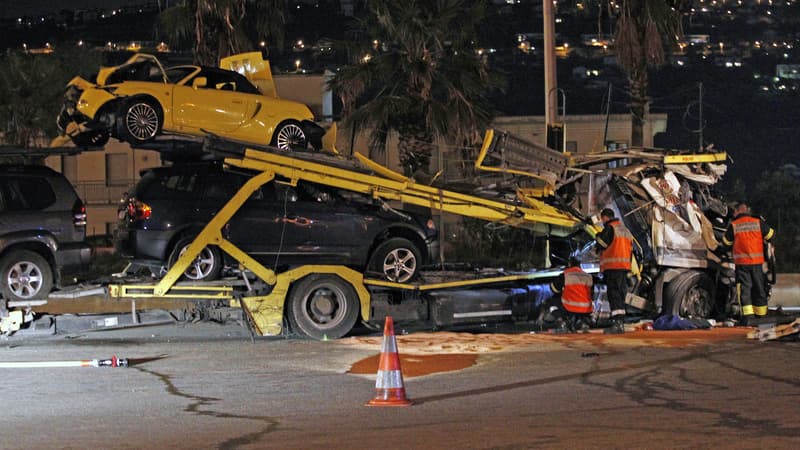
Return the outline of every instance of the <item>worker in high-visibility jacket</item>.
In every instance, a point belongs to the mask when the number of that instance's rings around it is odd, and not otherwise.
[[[765,257],[764,252],[765,242],[773,238],[774,230],[760,217],[751,214],[747,204],[740,202],[734,206],[734,218],[730,223],[723,237],[723,244],[727,247],[732,247],[737,287],[737,296],[741,309],[742,319],[741,323],[746,326],[754,318],[766,316],[768,311],[766,285],[766,278],[764,270]]]
[[[573,332],[577,331],[586,332],[590,327],[590,316],[593,309],[592,304],[593,276],[582,270],[579,259],[575,257],[569,257],[568,266],[550,286],[551,290],[555,294],[551,302],[551,306],[556,306],[564,317],[561,328],[564,331]]]
[[[604,229],[595,236],[595,240],[600,253],[600,269],[603,275],[603,280],[607,288],[607,297],[610,305],[612,325],[604,331],[611,334],[619,334],[624,333],[624,323],[626,311],[625,297],[628,291],[628,276],[631,269],[631,263],[633,248],[633,236],[620,219],[616,218],[614,213],[610,208],[606,208],[601,211],[600,217],[604,224]]]

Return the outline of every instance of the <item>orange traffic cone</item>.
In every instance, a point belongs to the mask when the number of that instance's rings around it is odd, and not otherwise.
[[[376,396],[366,404],[368,406],[409,406],[413,403],[406,396],[403,381],[401,366],[394,333],[393,321],[391,317],[387,316],[385,321],[384,334],[384,339],[382,345],[376,382]]]

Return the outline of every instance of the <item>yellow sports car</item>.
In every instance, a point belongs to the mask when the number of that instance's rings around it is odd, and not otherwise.
[[[209,134],[251,143],[275,146],[284,149],[306,148],[309,144],[319,150],[324,130],[313,122],[313,114],[305,104],[277,98],[268,62],[257,51],[233,56],[222,60],[219,68],[184,65],[164,69],[156,57],[148,54],[136,54],[119,67],[101,68],[94,84],[76,76],[68,85],[64,104],[57,121],[60,130],[78,146],[103,146],[111,136],[133,144],[144,144],[162,133],[202,136]]]

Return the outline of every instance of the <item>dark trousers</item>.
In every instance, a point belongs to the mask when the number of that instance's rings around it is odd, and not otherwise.
[[[538,320],[540,323],[544,321],[545,316],[549,313],[553,318],[563,320],[569,329],[573,331],[579,329],[582,323],[591,326],[592,322],[591,317],[591,313],[574,313],[569,311],[564,307],[561,299],[561,295],[557,294],[545,301],[541,310]],[[550,309],[555,306],[557,308],[550,313]]]
[[[574,323],[579,319],[588,319],[591,317],[591,313],[576,313],[569,311],[565,308],[563,304],[561,295],[557,294],[549,299],[547,303],[548,308],[554,306],[558,308],[556,314],[557,317],[560,317],[573,323]]]
[[[765,277],[761,263],[754,265],[737,265],[735,270],[736,276],[738,297],[742,310],[742,315],[753,315],[754,313],[759,316],[767,315],[767,297],[765,287]]]
[[[628,288],[627,283],[628,271],[614,269],[603,271],[603,279],[607,289],[607,297],[610,305],[611,313],[611,317],[624,316],[626,307],[625,299]]]

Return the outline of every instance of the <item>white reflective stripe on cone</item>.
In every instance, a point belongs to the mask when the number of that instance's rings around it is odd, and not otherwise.
[[[403,388],[403,380],[401,371],[397,370],[381,370],[377,372],[376,385],[376,389],[380,389]]]
[[[381,351],[383,353],[398,353],[397,348],[396,341],[392,335],[390,338],[384,338]]]

